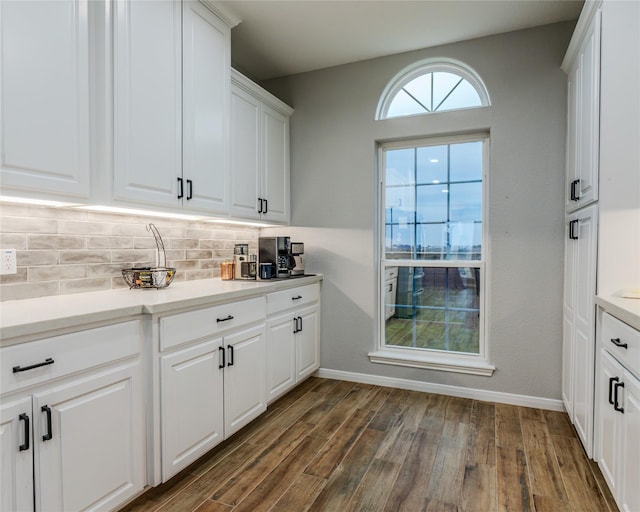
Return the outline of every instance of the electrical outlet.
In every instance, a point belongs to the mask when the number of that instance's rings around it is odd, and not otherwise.
[[[17,274],[16,249],[1,249],[0,268],[0,275]]]

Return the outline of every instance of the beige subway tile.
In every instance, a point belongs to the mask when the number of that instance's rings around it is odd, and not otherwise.
[[[145,261],[155,261],[155,251],[151,250],[112,250],[111,253],[111,261],[115,263],[116,262]]]
[[[185,238],[185,227],[188,223],[188,221],[181,220],[177,220],[173,223],[161,224],[157,222],[153,222],[159,232],[161,237],[165,240],[169,238]]]
[[[0,232],[7,233],[58,233],[58,221],[54,220],[46,219],[27,218],[2,216],[0,219]]]
[[[47,296],[58,295],[59,291],[59,281],[53,281],[51,282],[15,284],[13,284],[0,286],[0,301],[14,300],[18,300],[41,297]]]
[[[212,259],[213,255],[211,250],[204,250],[199,249],[195,250],[186,250],[186,259],[199,259],[197,260]]]
[[[187,228],[185,231],[185,238],[208,239],[212,237],[212,231],[214,230],[210,229]]]
[[[118,277],[112,277],[111,280],[111,288],[114,289],[118,289],[127,288],[129,287],[122,276],[121,275]]]
[[[0,275],[0,285],[9,284],[22,283],[26,283],[28,280],[28,271],[27,267],[17,267],[17,274]]]
[[[178,249],[197,249],[199,246],[199,240],[195,239],[187,239],[181,238],[183,239],[169,239],[168,241],[169,243],[167,248],[167,242],[165,239],[165,248]]]
[[[138,249],[156,249],[157,247],[154,237],[144,237],[146,238],[138,237],[134,237],[133,240],[133,248]]]
[[[214,229],[211,236],[212,239],[225,240],[234,240],[235,238],[233,230]]]
[[[175,250],[165,250],[167,261],[175,260],[179,260],[186,259],[186,251],[184,250],[177,249]]]
[[[185,280],[190,281],[190,280],[207,279],[213,279],[213,270],[190,270],[184,272],[185,276]]]
[[[87,238],[87,247],[90,249],[129,249],[133,248],[133,242],[132,238],[128,237],[106,236],[101,237],[99,236],[91,236]]]
[[[82,236],[58,235],[28,235],[28,246],[29,250],[44,249],[86,249],[86,237]]]
[[[195,270],[199,268],[198,261],[196,260],[180,260],[172,262],[172,265],[180,271],[191,270]]]
[[[203,249],[214,249],[223,248],[224,243],[220,240],[206,239],[201,239],[200,242],[200,248]]]
[[[0,248],[12,248],[18,250],[22,250],[26,249],[27,245],[26,241],[28,237],[24,234],[0,233]]]
[[[82,210],[70,208],[57,208],[51,207],[30,205],[28,216],[35,218],[44,218],[83,221],[87,219],[87,212]]]
[[[29,267],[28,276],[29,282],[50,281],[59,281],[67,279],[75,279],[87,277],[86,265],[52,265],[50,266],[41,266]]]
[[[78,221],[60,220],[58,224],[59,233],[64,234],[70,234],[101,235],[110,235],[112,232],[112,225],[104,223]]]
[[[150,232],[146,230],[145,225],[141,223],[142,224],[112,224],[112,235],[120,236],[141,237],[152,236]]]
[[[219,269],[219,264],[215,264],[217,263],[212,259],[207,259],[205,260],[199,260],[199,263],[200,269],[212,269],[218,267]]]
[[[0,202],[0,216],[21,217],[28,217],[28,205],[24,204],[7,202]]]
[[[87,263],[111,263],[111,253],[108,251],[97,251],[99,250],[91,251],[60,251],[60,264]]]
[[[56,251],[38,250],[28,250],[22,251],[16,251],[17,266],[49,265],[54,265],[58,263],[58,255]]]
[[[82,279],[66,280],[60,281],[60,294],[69,294],[93,291],[107,290],[111,288],[111,279],[107,277],[108,278],[92,278]]]
[[[121,262],[123,263],[105,264],[90,264],[86,266],[87,272],[87,277],[106,277],[121,276],[121,271],[126,268],[130,268],[134,266],[133,262]]]

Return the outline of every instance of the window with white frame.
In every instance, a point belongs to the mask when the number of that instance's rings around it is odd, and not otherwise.
[[[372,357],[372,361],[398,363],[403,358],[413,366],[439,367],[468,372],[463,366],[472,366],[471,373],[490,374],[492,367],[487,364],[484,334],[485,308],[484,292],[486,249],[485,237],[486,227],[486,176],[488,148],[487,134],[470,136],[430,139],[414,142],[397,142],[381,145],[379,157],[379,222],[381,294],[380,321],[380,352]],[[418,362],[431,360],[431,365]]]

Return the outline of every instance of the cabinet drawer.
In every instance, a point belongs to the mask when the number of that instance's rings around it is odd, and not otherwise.
[[[252,299],[165,316],[160,318],[159,330],[160,334],[160,351],[180,345],[186,342],[221,333],[229,329],[238,327],[264,319],[266,315],[265,301],[264,297]]]
[[[390,268],[386,268],[385,271],[385,281],[391,280],[397,278],[398,276],[398,268],[396,267],[392,267]]]
[[[604,313],[602,318],[601,342],[603,347],[616,357],[625,367],[637,376],[640,375],[640,331],[636,330],[607,313]]]
[[[0,381],[3,394],[38,384],[70,374],[121,359],[140,354],[142,335],[142,325],[140,319],[126,322],[90,329],[11,346],[0,349]]]
[[[267,295],[267,313],[272,314],[313,302],[318,301],[320,297],[320,285],[316,283],[314,284],[297,287],[273,293]]]

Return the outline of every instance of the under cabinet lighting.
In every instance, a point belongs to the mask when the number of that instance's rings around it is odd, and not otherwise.
[[[67,203],[59,201],[48,200],[16,197],[4,196],[0,196],[0,202],[19,204],[39,206],[44,206],[60,208],[61,207],[73,207],[77,206],[77,203]]]
[[[119,214],[124,214],[142,216],[146,216],[162,218],[169,218],[194,221],[203,219],[199,216],[190,215],[168,212],[152,211],[129,208],[98,205],[82,205],[74,207],[75,209],[83,210]]]
[[[226,219],[212,219],[202,219],[203,221],[212,223],[216,223],[236,225],[250,227],[258,227],[263,228],[270,227],[274,227],[274,225],[270,224],[251,221],[232,220]]]

